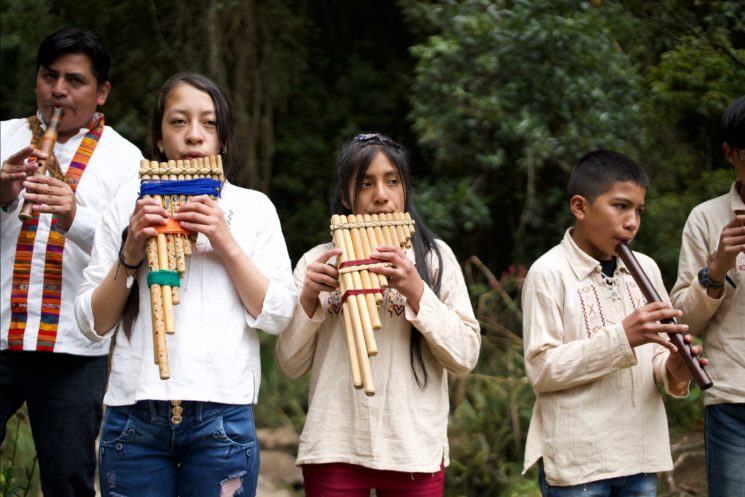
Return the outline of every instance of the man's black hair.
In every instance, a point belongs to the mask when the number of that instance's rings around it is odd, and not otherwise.
[[[83,53],[90,59],[92,72],[96,78],[99,86],[108,80],[110,65],[110,56],[100,36],[92,31],[83,31],[75,27],[71,27],[56,31],[43,40],[39,47],[37,57],[37,73],[40,67],[50,67],[58,57],[69,54]]]

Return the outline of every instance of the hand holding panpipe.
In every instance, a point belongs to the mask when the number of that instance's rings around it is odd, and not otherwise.
[[[338,259],[339,285],[342,299],[345,328],[353,378],[354,388],[364,388],[366,395],[374,395],[375,389],[368,357],[376,355],[378,351],[374,331],[381,328],[381,323],[378,306],[382,302],[383,290],[388,287],[387,279],[382,275],[368,271],[372,267],[388,265],[390,264],[369,257],[380,245],[392,245],[404,248],[411,246],[411,238],[414,232],[414,222],[408,213],[395,213],[391,214],[348,216],[334,215],[331,220],[331,232],[335,247],[343,250]]]
[[[157,235],[148,239],[146,249],[149,273],[148,282],[150,289],[155,362],[158,366],[161,379],[170,378],[166,340],[166,335],[175,333],[173,306],[180,303],[179,281],[186,269],[185,256],[192,253],[190,234],[182,228],[178,222],[170,217],[166,226],[154,226],[158,231]],[[173,161],[165,163],[143,160],[140,167],[141,189],[142,196],[156,199],[171,216],[179,206],[188,201],[188,197],[192,195],[208,194],[214,197],[220,195],[220,188],[224,179],[221,156],[212,156],[198,159]]]
[[[648,302],[662,302],[662,300],[630,249],[625,243],[620,243],[616,249],[618,254],[626,266]],[[712,386],[713,382],[708,374],[692,353],[690,346],[685,342],[684,337],[681,333],[669,333],[670,340],[676,347],[681,358],[697,384],[701,390],[706,390]],[[675,318],[668,318],[661,321],[664,324],[676,324]]]
[[[54,151],[54,147],[57,140],[60,122],[64,112],[63,108],[55,107],[52,112],[47,128],[40,141],[37,148],[46,154],[47,158],[41,162],[34,175],[42,176],[46,174],[47,164],[51,158]],[[18,217],[23,222],[31,220],[33,216],[33,203],[25,200]]]

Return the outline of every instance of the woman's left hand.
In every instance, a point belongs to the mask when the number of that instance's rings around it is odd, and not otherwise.
[[[370,268],[371,272],[385,275],[388,279],[389,287],[397,289],[406,299],[415,312],[418,312],[420,299],[424,291],[424,283],[413,264],[400,247],[388,246],[380,246],[369,255],[372,258],[391,263],[391,267],[378,267]]]
[[[223,211],[214,199],[206,195],[193,196],[186,204],[178,207],[174,213],[173,218],[178,221],[184,229],[203,234],[207,237],[214,250],[223,256],[230,245],[234,240],[227,225]]]

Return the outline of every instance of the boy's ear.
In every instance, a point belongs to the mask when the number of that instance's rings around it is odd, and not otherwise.
[[[722,147],[723,153],[725,157],[730,164],[734,165],[734,152],[727,142],[723,142]]]
[[[584,220],[589,203],[586,198],[580,195],[575,195],[570,198],[569,202],[570,210],[575,219],[580,220]]]

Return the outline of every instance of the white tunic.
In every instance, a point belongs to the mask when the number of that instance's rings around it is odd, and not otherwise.
[[[430,266],[435,273],[442,271],[442,282],[439,296],[426,286],[416,315],[403,296],[388,289],[380,311],[382,326],[375,334],[379,353],[370,359],[377,394],[370,397],[353,388],[339,293],[321,292],[315,316],[308,317],[299,302],[290,326],[278,338],[276,352],[277,364],[289,377],[296,378],[311,370],[309,410],[300,440],[297,464],[342,462],[375,469],[411,472],[435,472],[449,463],[447,433],[449,407],[447,371],[464,375],[476,365],[480,344],[479,324],[474,315],[460,266],[450,248],[444,242],[436,241],[444,259],[442,269],[430,253]],[[423,334],[422,351],[429,378],[428,386],[422,390],[416,383],[410,360],[410,339],[414,326]],[[327,244],[317,246],[302,257],[295,270],[295,284],[301,289],[308,265],[332,246]]]
[[[143,399],[208,401],[230,404],[257,403],[261,376],[258,329],[274,334],[279,333],[289,323],[297,296],[292,279],[291,266],[276,210],[267,197],[259,192],[237,187],[226,182],[217,203],[223,211],[229,228],[239,245],[270,282],[260,315],[254,318],[246,310],[218,253],[213,250],[207,237],[200,233],[192,256],[187,257],[185,275],[181,281],[181,303],[174,306],[175,334],[166,336],[171,378],[161,381],[154,358],[149,289],[146,283],[147,267],[144,263],[137,274],[139,289],[139,314],[134,324],[131,339],[126,339],[120,322],[109,334],[116,333],[116,343],[112,356],[111,374],[104,402],[108,405],[129,405]],[[85,280],[76,300],[76,314],[81,331],[94,343],[103,339],[93,331],[92,292],[116,263],[123,228],[127,226],[137,197],[120,196],[104,215],[98,227],[91,263],[85,272]]]
[[[142,156],[139,150],[110,127],[106,126],[81,179],[76,192],[77,209],[75,218],[65,237],[60,318],[54,352],[86,356],[107,355],[108,341],[93,343],[85,339],[79,332],[73,310],[75,296],[83,280],[82,272],[89,262],[96,224],[101,214],[120,189],[132,190],[137,188],[139,163]],[[0,250],[1,254],[0,287],[0,350],[8,349],[8,332],[11,318],[10,299],[16,245],[21,226],[18,217],[25,189],[6,211],[0,211]],[[35,240],[28,294],[28,318],[23,344],[24,350],[36,350],[41,311],[42,288],[45,255],[52,215],[41,213]],[[0,160],[2,161],[30,144],[32,136],[25,119],[14,119],[0,123]],[[82,127],[79,133],[64,143],[56,143],[54,151],[64,174],[88,130]]]

